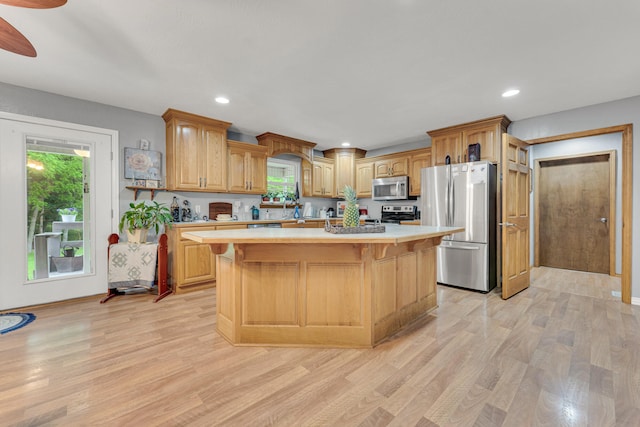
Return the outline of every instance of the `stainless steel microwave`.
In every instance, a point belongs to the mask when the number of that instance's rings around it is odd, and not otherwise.
[[[396,176],[398,177],[378,178],[372,180],[372,200],[407,200],[409,197],[409,176]]]

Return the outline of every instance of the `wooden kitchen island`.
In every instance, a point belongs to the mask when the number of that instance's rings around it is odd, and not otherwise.
[[[217,331],[234,345],[320,346],[333,347],[372,347],[417,318],[436,307],[436,249],[443,236],[462,230],[461,228],[387,225],[385,233],[333,234],[320,229],[306,229],[270,228],[184,232],[182,237],[210,245],[216,255],[217,279]]]

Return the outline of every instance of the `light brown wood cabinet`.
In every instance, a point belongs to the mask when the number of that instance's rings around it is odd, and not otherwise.
[[[208,227],[173,227],[167,231],[168,239],[168,267],[169,281],[175,293],[182,293],[211,287],[215,286],[216,273],[215,258],[208,244],[201,244],[181,237],[181,232],[194,231],[208,231],[215,230],[215,226]]]
[[[311,195],[315,197],[325,197],[330,198],[335,197],[334,192],[334,163],[332,159],[323,158],[321,157],[315,157],[312,166],[312,190]]]
[[[431,166],[431,148],[425,148],[413,151],[412,150],[409,160],[409,185],[410,187],[409,196],[420,196],[421,192],[421,169]]]
[[[235,193],[256,194],[262,194],[266,193],[267,182],[267,147],[254,144],[244,143],[231,140],[227,142],[228,148],[228,166],[229,170],[228,187],[229,192]]]
[[[325,158],[330,158],[334,160],[335,174],[334,180],[335,186],[333,193],[335,197],[344,197],[344,191],[345,184],[355,188],[356,182],[356,160],[365,156],[366,151],[355,148],[337,148],[323,151]]]
[[[166,231],[168,238],[168,269],[169,281],[174,293],[182,293],[214,287],[216,282],[216,269],[215,256],[210,249],[210,245],[198,243],[182,237],[180,233],[194,231],[205,231],[239,229],[247,228],[246,222],[239,224],[226,224],[191,226],[175,226]]]
[[[502,134],[506,132],[507,128],[511,122],[506,116],[502,115],[485,119],[431,131],[427,132],[432,138],[431,162],[432,166],[442,165],[446,164],[446,157],[449,156],[452,163],[468,162],[468,145],[479,143],[481,148],[480,152],[481,156],[480,160],[485,160],[494,163],[500,163],[500,150]]]
[[[408,167],[408,160],[407,156],[403,154],[399,155],[393,154],[394,155],[382,156],[377,160],[376,159],[374,166],[374,178],[401,176],[405,176],[409,174]]]
[[[372,182],[374,175],[374,167],[375,161],[368,158],[356,159],[356,185],[355,187],[358,198],[372,198]]]
[[[231,123],[225,122],[172,109],[168,109],[162,116],[166,124],[166,145],[167,189],[172,190],[206,192],[225,192],[227,188],[227,143],[226,132]]]

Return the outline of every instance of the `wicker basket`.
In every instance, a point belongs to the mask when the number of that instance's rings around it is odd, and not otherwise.
[[[373,225],[363,225],[352,227],[345,227],[341,225],[333,225],[327,220],[325,223],[325,231],[334,234],[350,234],[373,233],[381,233],[385,232],[385,226],[381,225],[377,223]]]

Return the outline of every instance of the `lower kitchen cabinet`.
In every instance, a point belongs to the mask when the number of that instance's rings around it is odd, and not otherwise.
[[[168,237],[168,263],[169,281],[172,287],[174,293],[180,293],[208,288],[215,286],[216,273],[215,258],[208,244],[201,244],[181,237],[181,232],[194,231],[206,231],[215,230],[216,226],[206,227],[173,227],[167,231]]]

